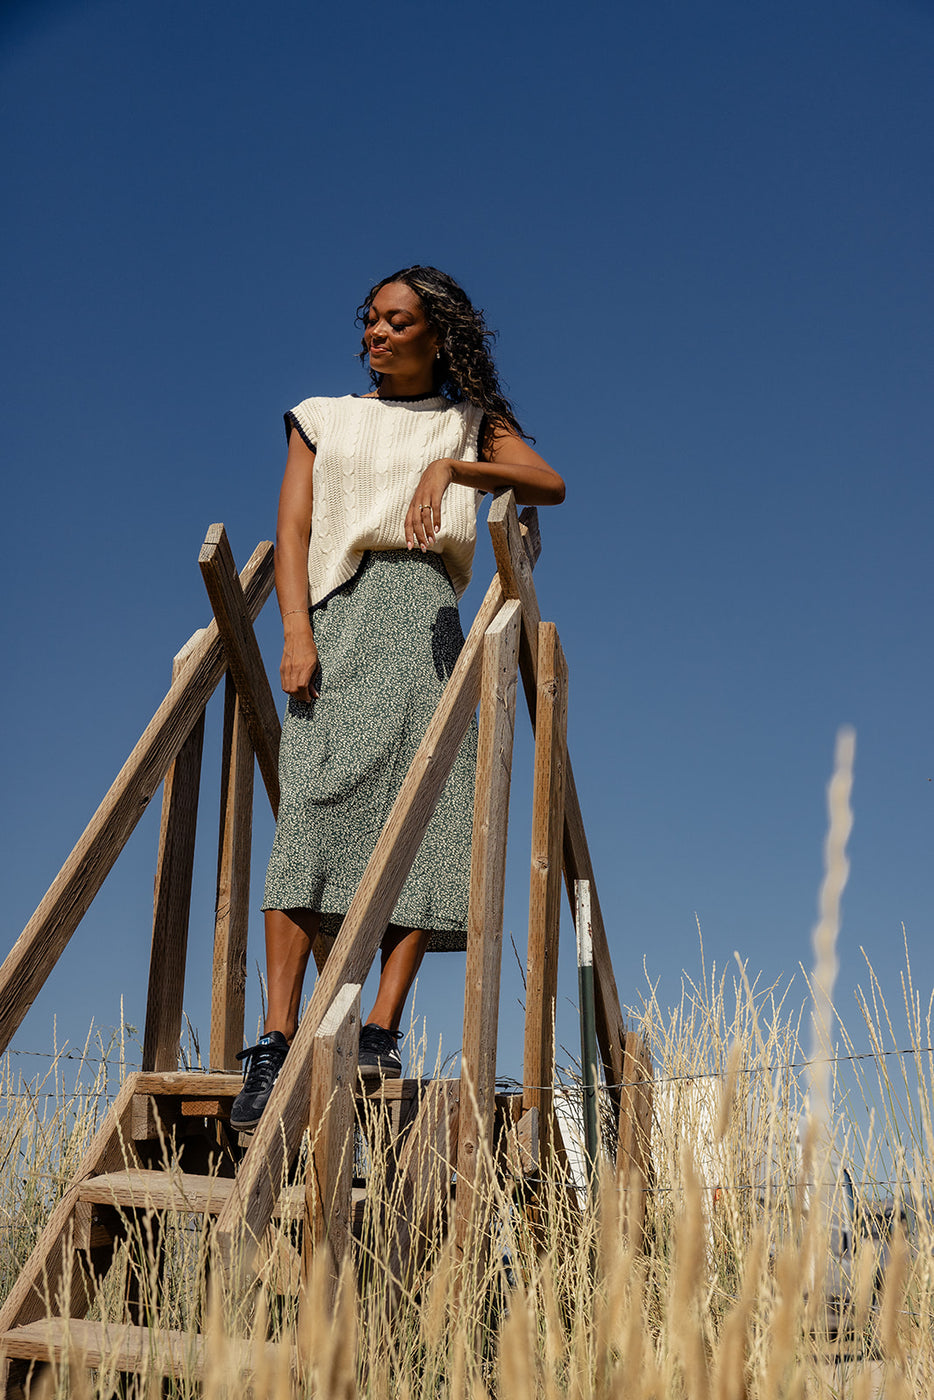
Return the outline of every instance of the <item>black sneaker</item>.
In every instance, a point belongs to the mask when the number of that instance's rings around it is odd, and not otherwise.
[[[368,1079],[382,1078],[391,1079],[400,1078],[402,1073],[401,1057],[396,1043],[400,1037],[400,1033],[389,1031],[373,1023],[367,1023],[361,1030],[359,1041],[358,1071],[361,1078]]]
[[[247,1061],[243,1087],[232,1105],[230,1123],[234,1131],[245,1131],[255,1128],[266,1105],[289,1049],[288,1041],[280,1031],[274,1031],[263,1036],[256,1046],[245,1049],[237,1054],[236,1059]]]

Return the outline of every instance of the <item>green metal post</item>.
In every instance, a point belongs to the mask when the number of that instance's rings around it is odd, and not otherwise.
[[[584,1140],[588,1169],[588,1178],[593,1188],[596,1180],[599,1146],[596,1081],[597,1048],[591,919],[590,884],[589,880],[577,880],[575,884],[576,924],[579,984]]]

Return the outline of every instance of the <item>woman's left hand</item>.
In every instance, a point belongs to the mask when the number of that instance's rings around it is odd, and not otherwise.
[[[422,475],[405,517],[405,535],[407,547],[411,549],[417,545],[424,552],[435,542],[436,532],[441,528],[441,506],[444,493],[454,478],[453,459],[437,459],[429,464]]]

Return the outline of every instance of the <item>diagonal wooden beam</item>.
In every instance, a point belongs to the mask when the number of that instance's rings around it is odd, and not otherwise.
[[[240,1168],[234,1192],[218,1217],[216,1237],[222,1262],[229,1271],[250,1271],[259,1239],[268,1222],[281,1183],[283,1168],[294,1159],[306,1121],[314,1037],[338,990],[347,982],[363,983],[385,933],[392,912],[479,700],[484,634],[502,606],[502,590],[498,575],[492,582],[431,721],[403,783],[313,993],[271,1097]]]
[[[240,701],[244,718],[274,815],[278,813],[279,797],[278,756],[281,728],[278,714],[238,577],[231,549],[223,524],[215,524],[209,528],[199,556],[199,564],[227,657],[229,667]]]
[[[167,772],[197,722],[228,664],[215,622],[207,628],[57,876],[0,969],[0,1053],[8,1045]],[[258,615],[273,586],[273,545],[266,541],[258,545],[240,578],[251,622]]]
[[[463,1033],[462,1078],[467,1088],[462,1096],[457,1158],[456,1241],[458,1251],[463,1253],[478,1197],[483,1198],[484,1164],[492,1159],[492,1150],[508,816],[516,700],[520,605],[515,599],[505,604],[485,635],[474,810]]]
[[[623,1052],[626,1030],[622,1014],[569,753],[565,778],[564,872],[569,902],[574,913],[574,880],[589,879],[591,886],[597,1033],[607,1081],[616,1086],[623,1080]],[[538,683],[538,629],[541,618],[529,560],[516,512],[514,493],[509,490],[493,500],[488,519],[498,571],[506,598],[519,598],[523,612],[522,642],[520,648],[520,667],[530,716],[535,727]]]

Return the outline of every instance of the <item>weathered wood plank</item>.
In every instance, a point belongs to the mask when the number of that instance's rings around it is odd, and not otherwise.
[[[413,1101],[419,1098],[427,1081],[413,1078],[403,1078],[395,1080],[373,1079],[359,1080],[356,1091],[358,1098],[383,1102]]]
[[[532,1107],[521,1114],[517,1120],[509,1123],[505,1130],[503,1149],[503,1161],[505,1170],[515,1178],[520,1179],[532,1175],[538,1175],[541,1170],[540,1143],[541,1137],[538,1107]]]
[[[533,570],[541,554],[542,545],[537,507],[527,505],[519,514],[520,533],[531,566]]]
[[[653,1085],[653,1069],[650,1055],[643,1039],[635,1031],[627,1031],[625,1041],[620,1106],[618,1147],[616,1164],[617,1180],[623,1189],[624,1215],[624,1229],[636,1247],[641,1249],[643,1242],[646,1196],[652,1177],[651,1144]]]
[[[338,989],[348,981],[363,983],[386,929],[392,911],[479,699],[483,636],[502,605],[502,589],[497,576],[491,584],[437,708],[398,795],[316,987],[272,1095],[241,1166],[237,1179],[238,1195],[218,1218],[217,1239],[221,1257],[229,1269],[249,1269],[281,1178],[284,1157],[294,1158],[307,1116],[310,1062],[315,1034]]]
[[[481,1188],[482,1163],[491,1159],[482,1144],[492,1147],[508,816],[515,715],[521,606],[514,600],[505,604],[487,632],[484,640],[477,765],[476,771],[466,969],[462,1065],[462,1078],[469,1087],[463,1094],[458,1140],[456,1230],[457,1249],[463,1250],[474,1209],[476,1191]]]
[[[523,625],[519,656],[519,665],[530,715],[534,727],[537,684],[537,661],[538,629],[541,617],[532,575],[533,560],[526,546],[516,509],[514,493],[510,490],[495,497],[488,514],[488,523],[498,571],[506,598],[518,598],[522,606]],[[537,533],[537,512],[535,522],[539,551],[540,539]]]
[[[243,1079],[241,1071],[235,1073],[188,1071],[177,1071],[173,1073],[140,1072],[135,1079],[136,1093],[142,1095],[165,1096],[198,1099],[236,1097],[242,1087]]]
[[[216,894],[209,1062],[212,1068],[234,1071],[237,1066],[236,1055],[243,1043],[249,905],[254,753],[237,690],[229,673],[226,681],[221,776],[221,801]]]
[[[541,622],[538,631],[537,662],[537,714],[535,734],[527,976],[523,1074],[523,1109],[538,1108],[542,1156],[546,1161],[550,1150],[553,1113],[555,1009],[557,988],[568,705],[568,669],[554,623]]]
[[[111,1205],[126,1209],[218,1214],[235,1189],[235,1179],[230,1177],[208,1176],[171,1170],[130,1167],[120,1171],[111,1171],[84,1179],[76,1187],[79,1202],[87,1204]],[[283,1218],[292,1221],[302,1218],[305,1208],[305,1188],[300,1183],[283,1186],[274,1205],[273,1219]],[[362,1195],[358,1203],[362,1211]]]
[[[164,779],[159,845],[155,881],[153,926],[142,1061],[143,1069],[168,1070],[177,1068],[183,1009],[188,932],[205,717],[203,710]],[[173,660],[172,685],[178,680],[190,654],[191,642]]]
[[[238,577],[231,549],[223,525],[218,523],[209,528],[199,556],[199,564],[241,704],[242,711],[274,815],[278,813],[279,795],[278,756],[281,728],[277,710]]]
[[[49,1318],[18,1327],[0,1335],[0,1348],[12,1357],[42,1362],[71,1360],[91,1368],[105,1367],[118,1373],[148,1373],[197,1380],[201,1378],[208,1363],[205,1339],[198,1333],[151,1329],[126,1323],[94,1322],[72,1318]],[[257,1350],[251,1342],[230,1339],[224,1342],[224,1364],[242,1371],[252,1370],[257,1365]],[[265,1349],[271,1358],[275,1348],[268,1344]]]
[[[300,1301],[300,1330],[314,1325],[314,1319],[307,1316],[308,1294],[313,1258],[319,1250],[327,1250],[327,1273],[323,1298],[330,1312],[334,1306],[341,1267],[350,1244],[352,1227],[351,1208],[354,1145],[355,1095],[360,1028],[360,984],[348,983],[341,988],[315,1034],[312,1062],[309,1116],[312,1140],[306,1175],[302,1265],[303,1290]]]
[[[215,623],[211,623],[133,750],[95,814],[0,969],[0,1052],[5,1049],[78,925],[171,764],[197,722],[226,668],[226,658]],[[267,542],[259,545],[240,576],[251,621],[257,616],[273,587],[273,546]]]
[[[84,1202],[118,1206],[125,1209],[218,1214],[233,1189],[233,1179],[174,1171],[132,1168],[110,1171],[83,1180],[77,1187],[79,1199]]]

